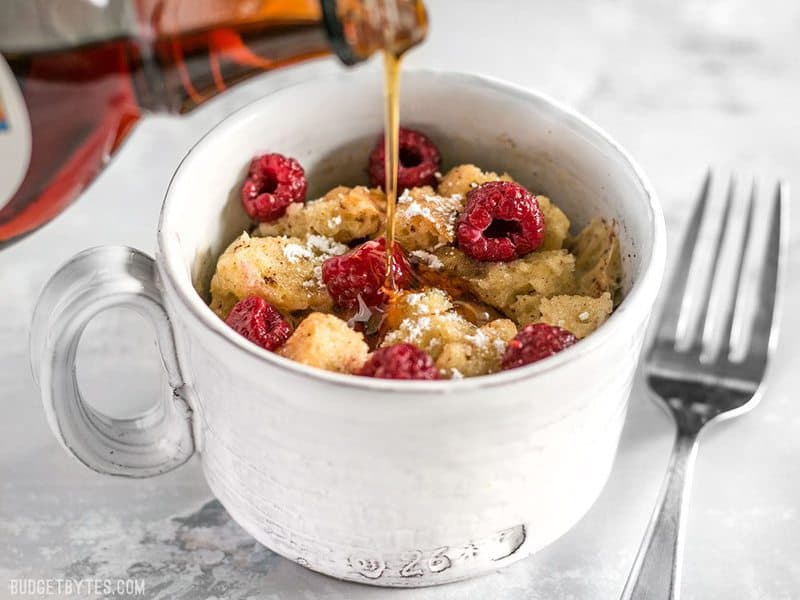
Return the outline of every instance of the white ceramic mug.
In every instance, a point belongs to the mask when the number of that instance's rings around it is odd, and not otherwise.
[[[248,225],[236,192],[252,155],[272,150],[298,158],[310,176],[309,198],[337,184],[364,183],[367,154],[382,129],[382,85],[377,75],[366,73],[317,79],[278,91],[233,114],[204,137],[183,160],[170,185],[161,214],[156,261],[130,248],[95,248],[74,257],[47,285],[35,313],[31,353],[49,422],[68,452],[98,472],[134,477],[151,476],[174,468],[197,453],[210,487],[235,520],[261,542],[290,560],[342,579],[388,586],[425,586],[483,574],[530,555],[566,532],[597,499],[611,468],[646,327],[665,266],[665,232],[660,208],[646,177],[621,148],[590,122],[538,94],[472,75],[410,71],[402,79],[402,123],[426,132],[439,146],[447,165],[471,162],[490,170],[507,171],[533,191],[550,195],[579,226],[598,214],[615,221],[622,248],[625,299],[604,326],[575,346],[536,364],[494,375],[455,381],[393,381],[334,374],[295,363],[251,344],[214,315],[203,299],[217,255]],[[115,305],[133,306],[154,320],[173,393],[141,418],[118,420],[101,415],[82,402],[75,376],[75,351],[83,328],[96,312]]]

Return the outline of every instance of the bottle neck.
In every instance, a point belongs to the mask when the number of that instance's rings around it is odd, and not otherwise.
[[[223,0],[137,0],[139,32],[131,49],[140,68],[135,72],[134,87],[144,109],[185,113],[235,84],[261,72],[280,68],[329,54],[333,51],[345,65],[353,65],[384,49],[399,54],[423,40],[427,30],[426,14],[421,0],[264,0],[246,3]]]
[[[361,0],[320,0],[325,25],[332,48],[343,63],[347,65],[352,65],[367,59],[376,52],[383,50],[399,56],[425,38],[428,26],[426,9],[422,0],[375,0],[368,2]]]

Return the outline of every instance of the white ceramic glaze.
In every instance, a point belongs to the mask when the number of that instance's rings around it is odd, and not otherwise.
[[[566,532],[591,506],[605,483],[613,461],[637,359],[664,267],[665,237],[661,211],[644,175],[619,146],[586,120],[542,96],[486,79],[466,75],[413,71],[403,75],[401,122],[427,132],[440,147],[447,166],[470,161],[490,170],[506,170],[532,190],[552,196],[578,226],[597,214],[614,219],[623,249],[626,298],[605,325],[579,344],[535,365],[495,375],[458,381],[402,382],[351,377],[312,369],[266,352],[233,333],[206,306],[203,299],[216,256],[248,223],[238,204],[237,188],[250,157],[263,150],[296,156],[308,171],[312,196],[336,184],[364,182],[366,157],[382,126],[381,83],[373,74],[351,74],[314,80],[279,91],[236,112],[205,136],[182,162],[167,192],[158,235],[157,280],[167,314],[153,308],[151,276],[136,265],[147,258],[132,250],[95,250],[72,261],[43,294],[32,331],[32,356],[51,424],[64,445],[88,466],[104,472],[141,477],[170,469],[197,451],[211,489],[237,521],[258,540],[289,559],[334,577],[379,585],[403,587],[433,585],[478,575],[526,557]],[[103,305],[130,303],[131,295],[145,299],[134,303],[160,324],[161,351],[166,355],[175,393],[140,425],[135,444],[126,443],[126,424],[100,418],[83,404],[73,378],[63,374],[73,357],[72,343],[95,310],[69,304],[89,285]],[[98,267],[107,274],[104,284],[84,279]],[[173,335],[178,359],[171,360]]]

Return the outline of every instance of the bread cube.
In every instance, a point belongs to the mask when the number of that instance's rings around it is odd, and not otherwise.
[[[450,296],[443,290],[436,288],[426,288],[420,291],[402,291],[397,294],[386,314],[386,325],[391,329],[397,328],[402,320],[411,319],[423,316],[438,315],[451,311],[453,307]]]
[[[468,376],[489,373],[499,370],[506,342],[516,335],[516,328],[513,322],[507,319],[496,319],[479,328],[456,312],[447,293],[437,288],[430,288],[419,292],[405,292],[399,295],[387,315],[386,323],[390,330],[383,340],[383,346],[406,342],[411,343],[424,350],[432,356],[443,375],[450,377]]]
[[[542,243],[538,250],[556,250],[562,248],[569,232],[570,222],[566,215],[546,196],[538,195],[536,198],[543,215],[545,224],[545,235]]]
[[[444,266],[444,271],[463,279],[472,293],[482,301],[504,312],[515,302],[518,296],[534,293],[544,296],[573,293],[575,288],[574,271],[574,257],[565,250],[538,251],[533,252],[522,258],[507,262],[485,262],[473,260],[456,248],[446,247],[434,252]]]
[[[321,198],[304,203],[291,203],[283,217],[271,222],[261,223],[256,230],[256,235],[265,236],[285,236],[304,237],[310,234],[330,237],[338,242],[346,243],[373,235],[383,230],[385,197],[381,189],[371,189],[361,186],[353,188],[340,186],[331,190]]]
[[[455,222],[464,205],[463,196],[458,195],[448,196],[440,196],[429,186],[406,189],[398,199],[396,208],[395,233],[396,240],[408,251],[429,250],[453,242],[455,235]]]
[[[519,327],[523,327],[528,324],[532,323],[539,322],[541,315],[540,305],[543,297],[540,294],[533,293],[518,296],[509,306],[504,309],[505,314],[512,318]]]
[[[609,292],[615,303],[619,301],[621,287],[622,271],[619,242],[612,226],[603,219],[595,218],[569,243],[569,248],[575,257],[575,263],[577,287],[577,294],[598,298],[605,292]]]
[[[231,244],[219,258],[210,288],[212,300],[210,306],[220,317],[225,318],[235,303],[248,296],[255,295],[263,298],[283,313],[307,309],[325,311],[333,309],[333,301],[321,280],[321,266],[323,261],[330,256],[347,252],[347,247],[330,239],[319,236],[310,236],[304,240],[293,237],[251,237],[245,232]]]
[[[613,309],[613,303],[609,292],[605,292],[598,298],[576,295],[560,295],[541,299],[540,308],[541,313],[540,322],[561,327],[570,331],[579,339],[586,337],[607,320]]]
[[[282,356],[307,365],[339,373],[352,373],[360,369],[366,360],[369,350],[362,334],[351,329],[346,322],[333,315],[314,312],[304,318],[284,345],[277,351]]]
[[[473,325],[474,331],[464,336],[462,340],[446,343],[436,359],[436,364],[443,375],[452,378],[456,378],[488,374],[496,372],[500,370],[507,343],[516,335],[517,329],[513,322],[507,319],[497,319],[478,328]]]
[[[476,327],[471,323],[453,311],[443,313],[410,317],[402,320],[397,327],[386,334],[381,346],[388,346],[400,343],[410,343],[429,353],[436,360],[441,353],[444,346],[451,342],[460,341],[467,335],[474,333]]]
[[[484,172],[476,166],[471,164],[465,164],[454,167],[443,176],[438,185],[438,193],[442,196],[449,197],[457,194],[464,198],[470,190],[484,183],[492,181],[513,181],[510,175],[506,173],[499,175],[493,172]]]

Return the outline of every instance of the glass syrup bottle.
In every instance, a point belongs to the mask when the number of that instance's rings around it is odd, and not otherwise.
[[[71,0],[27,0],[0,3],[0,230],[0,247],[31,232],[63,211],[98,174],[143,116],[151,112],[184,114],[237,83],[262,72],[277,69],[333,53],[346,65],[356,64],[381,49],[399,54],[423,40],[428,28],[423,0]]]

